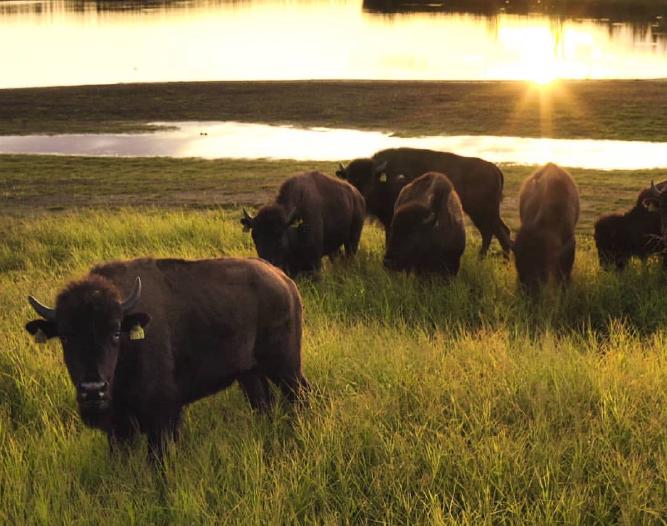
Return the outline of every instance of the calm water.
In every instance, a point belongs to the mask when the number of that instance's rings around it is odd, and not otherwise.
[[[348,79],[526,79],[545,81],[555,78],[644,78],[667,77],[667,43],[664,19],[652,16],[639,21],[616,22],[612,19],[583,19],[502,13],[490,16],[445,12],[441,6],[427,6],[427,12],[382,13],[365,9],[361,0],[324,0],[296,1],[261,0],[218,2],[202,1],[126,4],[117,2],[15,1],[0,1],[0,88],[128,82],[329,78]]]
[[[173,157],[294,159],[299,160],[341,160],[368,156],[383,148],[406,146],[452,151],[462,155],[479,156],[494,162],[509,162],[525,164],[541,164],[552,161],[564,166],[603,169],[642,169],[667,167],[667,143],[630,141],[573,140],[483,136],[442,136],[407,138],[398,138],[382,132],[368,132],[348,129],[302,128],[231,122],[186,122],[162,124],[179,128],[152,133],[132,134],[92,134],[13,136],[0,136],[0,153],[58,154],[96,156],[166,156]]]

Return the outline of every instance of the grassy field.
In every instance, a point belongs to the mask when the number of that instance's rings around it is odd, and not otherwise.
[[[389,131],[405,136],[442,134],[505,135],[533,137],[580,138],[667,141],[667,96],[667,80],[645,81],[563,81],[543,88],[528,82],[389,82],[340,81],[284,82],[216,82],[145,84],[0,90],[0,134],[125,132],[151,129],[146,123],[156,121],[223,120],[353,128]]]
[[[146,462],[143,439],[125,456],[108,454],[105,437],[81,426],[58,344],[34,345],[22,327],[32,315],[25,299],[29,292],[50,303],[63,282],[82,275],[96,261],[142,255],[196,257],[254,254],[251,239],[239,228],[240,204],[257,204],[287,175],[307,166],[302,163],[0,157],[0,236],[0,524],[275,524],[298,523],[347,524],[666,524],[667,487],[667,279],[658,262],[634,264],[622,275],[600,272],[589,228],[598,211],[630,204],[637,189],[652,177],[665,178],[667,171],[646,173],[573,171],[585,200],[572,286],[565,294],[551,291],[535,305],[516,292],[515,271],[499,257],[477,260],[478,234],[471,230],[461,273],[453,282],[386,273],[382,267],[382,232],[367,224],[358,257],[352,262],[327,263],[320,281],[298,281],[305,302],[304,371],[315,387],[309,407],[292,416],[279,407],[269,418],[251,414],[237,387],[189,407],[184,420],[182,440],[168,455],[164,478],[157,476]],[[503,167],[508,179],[504,217],[516,225],[515,188],[531,167]],[[242,175],[248,178],[244,190],[233,182]],[[330,172],[333,164],[315,165]]]

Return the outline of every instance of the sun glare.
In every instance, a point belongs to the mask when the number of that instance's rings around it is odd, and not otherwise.
[[[549,25],[521,25],[505,28],[499,32],[499,39],[502,45],[511,57],[510,77],[526,79],[540,85],[546,85],[559,78],[560,64],[562,56],[561,41],[558,28],[549,27]]]

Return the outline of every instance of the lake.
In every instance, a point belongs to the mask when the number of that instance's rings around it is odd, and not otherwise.
[[[296,79],[425,79],[454,80],[528,79],[543,83],[555,78],[648,78],[667,77],[667,41],[664,17],[647,13],[637,16],[519,13],[504,10],[494,13],[453,11],[438,3],[415,5],[380,3],[338,0],[284,1],[273,0],[154,2],[150,3],[39,1],[0,1],[0,88],[165,81]]]
[[[667,167],[667,143],[631,141],[546,139],[514,137],[479,136],[451,136],[397,137],[385,132],[346,129],[314,128],[231,122],[171,122],[152,124],[166,126],[161,130],[151,133],[119,134],[74,134],[50,135],[0,136],[0,153],[52,154],[94,156],[127,156],[140,157],[153,156],[246,159],[290,159],[310,161],[335,161],[369,156],[381,149],[405,146],[455,152],[460,155],[477,156],[499,163],[542,164],[551,161],[564,166],[597,169],[643,169]]]

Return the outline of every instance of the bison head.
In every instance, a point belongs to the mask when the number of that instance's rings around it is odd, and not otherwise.
[[[40,341],[58,336],[63,348],[66,367],[77,392],[77,400],[81,416],[86,424],[92,426],[99,426],[111,404],[115,372],[121,345],[129,338],[135,340],[151,319],[146,313],[131,313],[141,298],[141,280],[137,277],[133,291],[123,301],[116,286],[102,276],[91,276],[86,279],[71,284],[58,295],[55,309],[45,306],[29,295],[29,303],[41,318],[26,323],[26,330]]]
[[[661,232],[663,240],[667,240],[667,188],[663,187],[658,189],[652,180],[650,191],[644,199],[642,203],[649,211],[654,211],[658,213],[660,217],[661,227]]]
[[[629,259],[627,247],[624,246],[624,241],[621,235],[623,231],[623,217],[617,214],[609,214],[597,220],[594,226],[594,238],[596,245],[600,267],[606,270],[610,270],[614,268],[621,270],[626,266]]]
[[[437,223],[437,211],[420,204],[409,204],[398,209],[392,221],[384,261],[385,267],[391,270],[409,270],[414,267],[428,265],[432,250],[432,242],[433,230]]]
[[[250,216],[244,209],[241,223],[245,228],[250,230],[259,257],[289,273],[291,260],[297,244],[300,218],[296,208],[288,212],[282,205],[272,204],[261,208],[255,217]]]
[[[357,188],[364,197],[368,196],[375,185],[383,185],[389,181],[385,173],[387,166],[387,162],[383,161],[378,163],[369,158],[354,159],[347,167],[339,163],[339,168],[336,172],[336,176],[347,181]]]
[[[512,248],[515,256],[515,264],[520,284],[531,294],[537,293],[540,286],[547,283],[551,268],[554,264],[558,255],[553,253],[552,247],[556,244],[547,238],[549,234],[524,226],[519,231]]]

